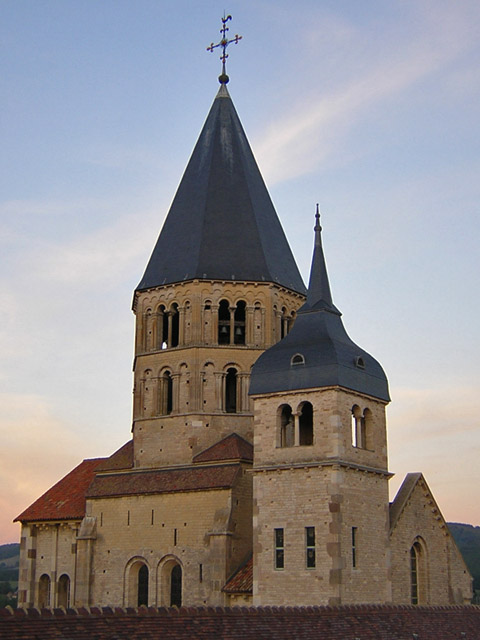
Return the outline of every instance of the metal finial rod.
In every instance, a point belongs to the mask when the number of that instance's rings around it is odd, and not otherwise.
[[[227,22],[232,19],[232,15],[224,16],[222,19],[222,28],[219,30],[222,35],[221,41],[216,44],[211,43],[207,50],[213,53],[214,49],[218,47],[222,47],[222,55],[219,57],[222,62],[222,73],[219,77],[220,84],[226,84],[230,80],[226,72],[226,62],[228,55],[226,52],[227,47],[232,43],[236,44],[243,38],[237,34],[232,39],[228,39],[227,32],[230,30],[227,26]]]
[[[321,232],[320,219],[320,212],[319,205],[317,202],[316,207],[316,212],[315,217],[316,221],[315,225],[314,230],[320,230]]]

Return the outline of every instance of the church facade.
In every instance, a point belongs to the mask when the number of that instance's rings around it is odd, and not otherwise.
[[[134,294],[133,310],[136,318],[132,439],[108,458],[85,460],[16,518],[22,523],[19,605],[24,607],[99,606],[305,605],[375,603],[418,604],[461,604],[471,601],[471,578],[422,474],[409,474],[391,505],[388,498],[388,464],[385,409],[389,401],[388,382],[379,362],[349,339],[331,295],[323,252],[318,212],[309,286],[306,290],[228,91],[226,74],[221,75],[221,85],[187,167],[144,274]]]

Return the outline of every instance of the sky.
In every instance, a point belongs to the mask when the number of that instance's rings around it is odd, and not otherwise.
[[[84,458],[108,456],[130,438],[134,317],[131,301],[218,87],[219,52],[207,53],[206,46],[219,40],[223,9],[233,16],[228,35],[242,34],[242,41],[228,48],[228,87],[304,279],[308,278],[312,250],[315,203],[320,202],[324,245],[333,296],[351,338],[381,362],[389,379],[392,402],[387,409],[392,498],[406,473],[422,471],[447,521],[480,525],[480,413],[479,278],[480,6],[477,0],[296,0],[245,0],[190,2],[179,0],[0,0],[0,163],[0,543],[17,541],[20,527],[11,520]]]

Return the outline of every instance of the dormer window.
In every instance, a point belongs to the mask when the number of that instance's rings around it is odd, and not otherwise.
[[[296,354],[292,357],[291,361],[291,365],[304,365],[305,363],[305,359],[303,355],[301,354]]]
[[[360,369],[365,369],[365,362],[362,356],[356,356],[354,362],[355,362],[355,366]]]

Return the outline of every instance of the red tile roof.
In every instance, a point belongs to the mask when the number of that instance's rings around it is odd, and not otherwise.
[[[118,470],[131,469],[133,466],[133,440],[130,440],[97,467],[97,472],[103,471]]]
[[[242,460],[253,461],[253,445],[247,441],[236,433],[232,433],[212,446],[197,455],[193,458],[193,463],[231,460]]]
[[[247,562],[242,565],[231,577],[227,582],[222,590],[227,593],[237,594],[238,593],[253,593],[253,557],[250,557]]]
[[[87,492],[87,498],[109,497],[131,495],[138,495],[229,488],[233,486],[241,468],[240,464],[230,465],[161,470],[154,470],[98,475],[94,479]]]
[[[93,479],[98,466],[103,462],[106,458],[86,459],[52,487],[17,517],[15,521],[25,522],[30,521],[63,520],[82,519],[85,514],[85,497],[86,491]]]
[[[468,606],[429,607],[364,605],[332,607],[254,607],[144,608],[135,609],[87,608],[50,611],[43,609],[41,613],[36,609],[22,610],[0,609],[0,640],[83,640],[87,639],[104,640],[193,640],[257,640],[261,639],[290,640],[405,640],[415,638],[419,640],[480,640],[480,606]]]

